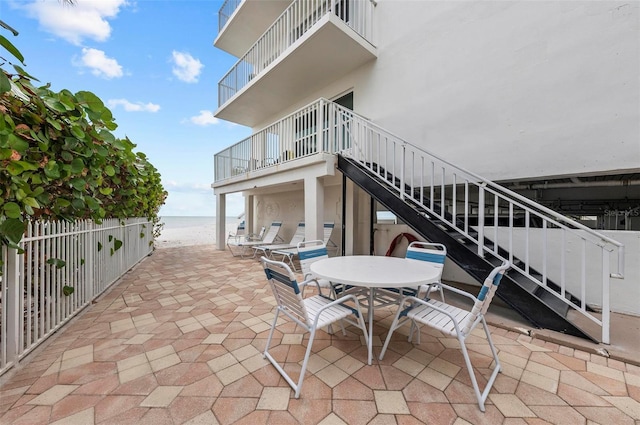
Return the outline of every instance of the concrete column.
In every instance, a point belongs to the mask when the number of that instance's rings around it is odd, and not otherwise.
[[[244,216],[246,227],[247,234],[255,233],[254,207],[254,195],[246,195],[244,198],[245,207],[244,208],[245,216]]]
[[[344,222],[345,230],[345,250],[344,255],[354,255],[355,239],[357,234],[356,229],[358,222],[358,199],[355,185],[352,181],[347,179],[346,182],[346,197],[343,201],[345,205],[346,216],[344,217],[345,223]]]
[[[226,194],[216,194],[216,244],[218,250],[225,250],[227,234],[225,226],[226,218]]]
[[[322,239],[323,234],[324,212],[324,187],[321,180],[315,177],[308,177],[304,179],[304,199],[305,233],[305,240],[309,240]]]

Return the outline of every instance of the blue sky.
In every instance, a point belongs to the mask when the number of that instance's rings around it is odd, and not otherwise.
[[[50,82],[52,90],[90,91],[99,96],[111,109],[119,127],[114,132],[117,137],[127,136],[161,173],[163,184],[170,195],[159,213],[164,216],[181,215],[215,216],[215,199],[210,185],[213,180],[213,154],[249,135],[251,129],[213,118],[217,105],[217,82],[233,65],[237,59],[212,45],[217,33],[218,12],[223,0],[136,0],[77,0],[74,6],[64,5],[57,0],[0,0],[0,18],[19,32],[17,37],[1,28],[2,33],[24,54],[27,72],[40,80],[40,86]],[[244,211],[241,195],[227,197],[227,215],[236,215]]]

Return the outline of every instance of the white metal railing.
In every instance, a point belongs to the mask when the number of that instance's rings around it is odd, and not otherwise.
[[[351,113],[347,110],[338,111],[335,104],[325,99],[320,99],[302,108],[218,153],[214,157],[215,182],[285,163],[300,158],[323,152],[334,153],[349,148],[344,144],[350,142],[347,131]]]
[[[463,237],[474,242],[481,257],[488,253],[513,263],[512,270],[525,276],[530,282],[543,288],[603,329],[601,342],[610,343],[610,278],[624,278],[624,245],[575,221],[402,140],[369,120],[325,99],[320,99],[215,155],[215,180],[219,181],[265,168],[319,152],[340,153],[352,158],[378,176],[401,198],[420,206],[458,232]],[[600,300],[601,314],[594,314],[585,301],[589,298]],[[575,303],[567,295],[574,294],[581,302]],[[550,280],[560,287],[558,291],[548,285]],[[610,259],[613,254],[615,262],[611,273]],[[594,257],[598,266],[594,274]]]
[[[122,220],[108,219],[99,224],[86,220],[74,222],[36,222],[28,223],[25,235],[20,243],[23,253],[5,246],[0,246],[2,257],[4,261],[0,283],[2,289],[0,303],[0,376],[4,373],[78,313],[137,263],[153,250],[153,224],[143,217]],[[65,295],[65,287],[73,287],[73,293]]]
[[[420,206],[477,245],[477,254],[484,257],[487,252],[512,264],[512,268],[602,328],[602,343],[610,343],[610,310],[609,299],[611,278],[624,278],[624,245],[575,221],[417,147],[407,142],[367,120],[336,106],[343,114],[347,113],[352,117],[350,125],[350,149],[344,153],[378,176],[401,198]],[[599,288],[602,312],[598,315],[594,314],[587,305],[587,288]],[[593,258],[594,249],[599,253],[600,271],[595,276],[589,271],[586,258]],[[560,234],[558,245],[552,246],[549,242],[551,232]],[[610,273],[610,257],[613,252],[617,257],[615,271]],[[559,291],[552,290],[547,284],[551,280],[559,286]],[[570,292],[580,299],[579,305],[567,297]],[[578,268],[567,269],[567,264],[581,264]]]
[[[333,14],[366,40],[371,42],[373,34],[373,12],[375,5],[371,0],[296,0],[277,18],[274,23],[248,51],[236,63],[218,83],[218,105],[222,105],[258,75],[324,17]]]
[[[225,0],[218,13],[218,27],[220,33],[233,14],[243,0]]]

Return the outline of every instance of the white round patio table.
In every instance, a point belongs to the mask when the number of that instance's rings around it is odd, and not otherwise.
[[[425,261],[395,257],[355,255],[357,256],[349,256],[333,257],[317,261],[310,265],[311,272],[317,277],[326,279],[332,282],[366,288],[368,289],[368,363],[372,363],[372,334],[374,297],[376,288],[391,288],[414,287],[433,282],[439,278],[443,265],[430,263]]]

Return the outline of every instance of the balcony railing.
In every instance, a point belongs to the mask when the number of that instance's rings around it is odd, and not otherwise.
[[[315,102],[302,108],[277,122],[216,154],[214,158],[215,182],[285,163],[293,160],[323,152],[330,153],[337,153],[349,148],[350,144],[349,133],[349,123],[352,117],[352,112],[337,105],[325,99],[320,99]]]
[[[354,31],[366,40],[372,41],[373,18],[374,2],[366,0],[296,0],[285,10],[275,22],[249,50],[218,83],[218,105],[222,105],[232,97],[279,57],[291,46],[313,27],[322,18],[331,14],[335,15]],[[229,4],[238,0],[228,0]],[[222,9],[220,15],[222,20]]]
[[[218,15],[219,25],[219,32],[222,30],[240,4],[244,0],[226,0],[223,4],[219,11]]]

